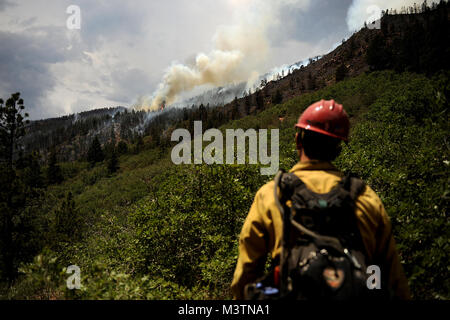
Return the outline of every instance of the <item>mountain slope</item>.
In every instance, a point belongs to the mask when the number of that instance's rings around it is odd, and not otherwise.
[[[152,141],[160,141],[161,130],[165,130],[181,118],[191,118],[185,114],[197,115],[199,109],[205,108],[207,113],[216,113],[221,120],[215,119],[208,127],[216,126],[231,120],[259,112],[273,105],[328,86],[346,78],[350,78],[369,71],[388,69],[393,69],[399,72],[410,71],[431,74],[439,70],[448,70],[450,61],[446,58],[450,55],[448,45],[450,38],[448,18],[450,14],[448,2],[442,2],[438,5],[433,5],[434,9],[425,8],[423,12],[414,14],[394,14],[385,12],[381,20],[379,30],[365,27],[354,34],[331,52],[319,58],[312,58],[306,67],[289,67],[290,71],[272,81],[263,80],[252,94],[239,98],[245,87],[245,83],[208,91],[184,102],[187,107],[182,115],[176,112],[160,117],[158,121],[149,121],[164,112],[127,112],[122,108],[101,109],[55,119],[32,122],[25,140],[25,151],[30,152],[37,149],[46,159],[50,150],[54,150],[61,161],[76,160],[85,157],[88,147],[94,136],[98,136],[102,145],[112,143],[111,132],[116,134],[115,144],[122,140],[130,144],[135,143],[142,134],[151,136]],[[234,101],[221,105],[235,97]],[[119,116],[113,122],[115,113]]]

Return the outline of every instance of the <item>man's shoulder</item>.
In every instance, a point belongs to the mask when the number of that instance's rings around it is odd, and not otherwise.
[[[360,199],[368,201],[376,205],[382,205],[382,201],[381,200],[377,193],[366,183],[363,181],[365,185],[365,187],[359,198]]]
[[[259,188],[259,189],[255,195],[261,198],[266,199],[271,197],[272,199],[274,196],[274,187],[275,183],[273,179],[272,179]]]
[[[357,207],[358,207],[363,215],[364,216],[377,225],[384,224],[388,223],[389,218],[385,210],[383,203],[381,199],[375,191],[366,183],[364,190],[357,199],[356,202]]]

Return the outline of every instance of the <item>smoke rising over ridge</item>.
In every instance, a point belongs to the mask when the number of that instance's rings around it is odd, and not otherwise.
[[[251,0],[230,0],[230,5],[235,6],[235,12],[233,20],[230,25],[218,27],[212,40],[212,50],[208,53],[197,53],[194,63],[188,65],[175,62],[166,70],[162,80],[157,89],[150,98],[141,97],[136,104],[138,109],[156,110],[164,104],[170,105],[177,101],[181,94],[203,85],[221,86],[243,82],[257,81],[259,75],[262,71],[269,56],[271,46],[268,34],[269,30],[276,29],[280,25],[278,20],[280,9],[286,6],[294,6],[300,9],[307,9],[310,0],[280,0],[276,1],[266,0],[261,1]]]

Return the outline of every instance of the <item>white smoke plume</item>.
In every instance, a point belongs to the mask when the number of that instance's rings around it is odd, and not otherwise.
[[[349,31],[356,31],[360,29],[364,24],[364,22],[372,22],[381,18],[381,10],[388,10],[395,9],[398,11],[402,9],[402,7],[410,7],[415,4],[420,6],[424,1],[421,0],[353,0],[352,4],[351,4],[347,13],[347,18],[346,20]],[[427,0],[429,6],[434,2],[439,2]]]
[[[301,9],[306,9],[311,0],[230,0],[230,2],[239,5],[239,9],[235,15],[232,24],[218,28],[213,38],[213,50],[208,53],[201,53],[197,54],[195,61],[192,65],[173,63],[166,71],[158,88],[151,98],[142,98],[136,103],[136,107],[148,110],[158,110],[163,104],[167,105],[174,104],[182,93],[203,85],[224,86],[230,84],[236,84],[241,82],[256,81],[269,55],[271,46],[268,36],[268,29],[276,28],[279,23],[278,18],[280,10],[284,6],[294,6]]]

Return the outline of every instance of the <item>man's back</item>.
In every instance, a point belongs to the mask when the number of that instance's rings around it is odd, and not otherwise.
[[[282,220],[281,215],[275,203],[274,192],[274,182],[272,181],[262,187],[257,193],[253,204],[243,226],[240,238],[240,253],[233,280],[232,287],[233,293],[236,298],[242,298],[243,289],[245,285],[254,281],[262,275],[266,254],[270,252],[274,259],[281,253],[282,227]],[[368,185],[356,201],[356,213],[358,226],[367,252],[367,257],[370,264],[377,264],[381,269],[381,277],[388,278],[389,287],[397,298],[409,299],[409,291],[406,278],[399,260],[391,230],[391,224],[380,199]],[[324,194],[328,192],[339,183],[343,176],[331,163],[322,161],[310,161],[299,163],[291,169],[306,185],[312,192]]]

